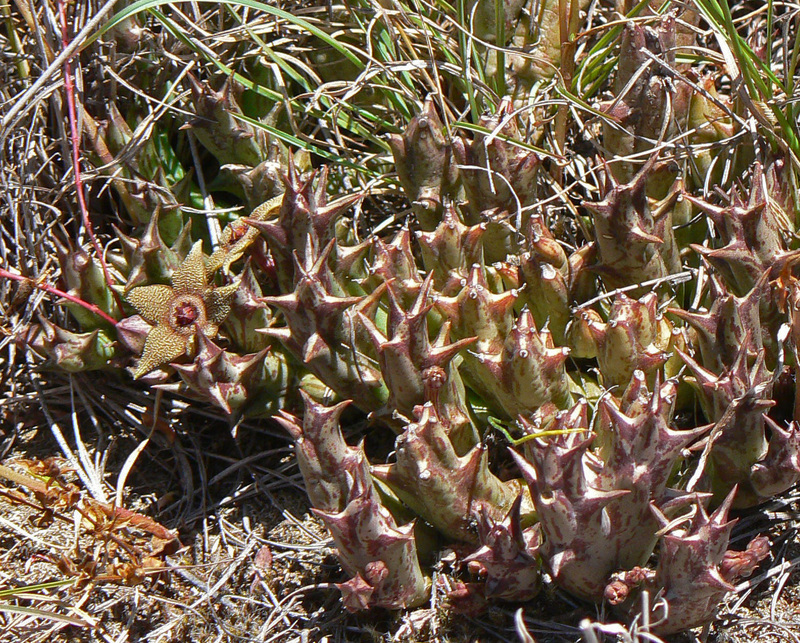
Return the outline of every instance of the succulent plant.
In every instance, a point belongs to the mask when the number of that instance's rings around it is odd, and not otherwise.
[[[580,402],[568,412],[559,413],[547,430],[555,432],[571,429],[541,445],[527,443],[525,457],[517,453],[515,458],[529,486],[543,536],[540,551],[556,581],[571,592],[590,600],[599,600],[610,575],[620,569],[628,569],[645,563],[655,544],[654,536],[658,528],[650,507],[667,504],[667,482],[682,449],[707,431],[703,426],[687,432],[669,428],[676,394],[675,383],[668,381],[648,393],[642,372],[637,371],[619,403],[608,395],[601,400],[596,437],[588,431],[587,404]],[[594,451],[589,447],[596,439],[601,445]]]
[[[709,516],[700,500],[696,497],[693,515],[687,516],[688,526],[668,527],[675,524],[655,509],[654,512],[664,527],[670,529],[662,538],[658,567],[654,570],[636,567],[616,577],[604,591],[610,603],[623,609],[636,603],[639,593],[645,590],[649,592],[652,608],[649,614],[655,633],[667,635],[707,623],[714,617],[716,608],[725,595],[734,589],[733,584],[738,578],[748,576],[769,553],[769,540],[762,536],[752,539],[744,551],[727,550],[731,530],[736,521],[726,521],[736,491],[732,491],[723,503]]]
[[[271,417],[289,433],[311,506],[332,537],[346,578],[338,584],[347,610],[416,608],[431,598],[430,548],[452,547],[456,557],[451,609],[474,609],[493,600],[533,600],[546,577],[573,597],[614,606],[621,619],[650,621],[654,633],[669,634],[708,623],[737,578],[748,575],[768,554],[768,540],[756,536],[743,551],[729,550],[733,509],[746,509],[782,493],[800,481],[800,403],[782,404],[775,387],[800,369],[799,259],[789,153],[776,139],[745,128],[741,102],[709,65],[687,63],[686,47],[696,47],[701,16],[689,6],[659,13],[661,3],[617,2],[620,15],[636,16],[587,54],[584,39],[595,38],[596,22],[578,36],[587,2],[471,2],[488,71],[477,83],[488,111],[480,115],[452,88],[415,101],[414,110],[382,111],[368,123],[389,133],[381,140],[372,130],[339,166],[321,164],[331,150],[291,151],[283,141],[307,141],[268,133],[294,125],[291,101],[275,106],[259,129],[231,78],[219,92],[189,74],[193,117],[179,132],[190,128],[215,170],[218,189],[241,205],[218,236],[187,206],[148,147],[111,182],[132,221],[118,227],[108,258],[114,279],[106,278],[101,261],[78,243],[58,242],[60,277],[78,328],[70,331],[44,319],[27,327],[24,342],[51,365],[70,371],[132,366],[132,377],[216,406],[235,421],[243,415]],[[131,140],[131,126],[114,113],[106,122],[88,117],[86,128],[96,155],[104,164]],[[349,414],[364,416],[384,440],[371,449],[346,443],[340,422]],[[323,101],[310,109],[338,146],[350,121]],[[613,47],[619,62],[613,74],[583,62]],[[567,105],[592,117],[584,128],[569,126]],[[536,41],[522,19],[538,6]],[[146,175],[149,191],[134,192],[129,182]],[[556,96],[540,106],[533,85]],[[736,151],[730,138],[759,140]],[[578,163],[571,145],[593,150]],[[101,323],[91,305],[108,317]]]
[[[658,167],[656,157],[652,157],[627,183],[618,183],[609,170],[606,176],[605,197],[600,202],[587,202],[583,204],[592,214],[599,259],[597,269],[612,289],[660,279],[680,271],[679,259],[672,224],[672,207],[654,207],[648,198],[647,189],[651,176]]]
[[[113,342],[107,332],[98,329],[84,333],[75,333],[60,327],[40,316],[38,324],[29,326],[25,332],[18,339],[23,346],[28,346],[49,360],[52,366],[71,372],[87,371],[108,368],[115,355]]]
[[[433,101],[430,97],[425,103],[423,110],[410,122],[408,127],[402,135],[392,134],[388,139],[396,164],[398,177],[414,207],[423,229],[428,230],[434,228],[446,197],[455,185],[458,171],[452,147],[443,131],[444,126],[435,109]]]
[[[413,523],[399,525],[380,500],[372,479],[363,446],[351,447],[345,443],[338,421],[348,403],[344,402],[327,409],[304,394],[305,410],[303,423],[286,413],[276,419],[293,435],[296,444],[298,460],[315,512],[324,522],[333,536],[343,565],[352,578],[340,586],[345,607],[353,612],[375,606],[397,609],[416,606],[428,599],[431,582],[422,574],[417,556]]]

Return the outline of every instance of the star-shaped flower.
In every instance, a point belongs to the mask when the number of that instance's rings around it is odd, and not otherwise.
[[[152,285],[133,288],[126,297],[127,301],[136,308],[140,315],[154,326],[147,336],[142,355],[134,374],[135,379],[193,350],[195,336],[199,332],[210,338],[216,336],[219,327],[230,312],[230,303],[239,283],[217,288],[209,283],[201,242],[197,241],[184,261],[172,274],[172,286],[162,285]]]

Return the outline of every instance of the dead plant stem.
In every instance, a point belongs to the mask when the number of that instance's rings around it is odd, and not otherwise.
[[[72,57],[67,57],[64,61],[64,83],[68,113],[73,170],[75,183],[76,195],[83,225],[94,249],[108,287],[120,311],[123,307],[119,294],[112,288],[113,282],[103,255],[103,250],[96,237],[90,220],[81,175],[80,142],[80,135],[77,125],[75,95],[75,85],[72,67]],[[58,4],[62,33],[62,49],[67,50],[70,44],[65,0],[59,0]]]

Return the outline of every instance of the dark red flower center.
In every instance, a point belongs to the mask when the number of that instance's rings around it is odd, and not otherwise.
[[[230,242],[234,243],[241,239],[245,234],[250,226],[242,221],[237,221],[230,224],[231,232]]]
[[[174,317],[176,325],[182,327],[188,327],[197,321],[200,316],[200,312],[194,304],[188,302],[184,302],[175,307],[174,312]]]

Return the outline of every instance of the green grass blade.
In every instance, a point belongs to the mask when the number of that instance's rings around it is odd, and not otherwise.
[[[279,8],[254,0],[195,0],[199,3],[220,4],[247,7],[254,10],[263,12],[284,20],[305,30],[336,50],[360,69],[364,69],[364,62],[349,49],[324,31],[306,20]],[[103,27],[84,44],[84,48],[118,24],[130,17],[140,12],[171,4],[174,0],[138,0],[113,16]]]
[[[307,151],[320,157],[338,164],[360,172],[374,178],[382,177],[383,173],[368,169],[362,164],[358,164],[347,160],[342,156],[300,138],[259,121],[241,114],[232,114],[235,118],[262,130],[290,145]]]

